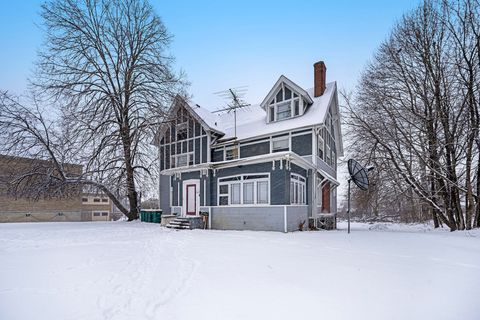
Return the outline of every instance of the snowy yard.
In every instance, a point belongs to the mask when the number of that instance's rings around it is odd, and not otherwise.
[[[186,231],[171,231],[153,224],[120,222],[100,223],[66,223],[0,224],[0,319],[49,319],[348,319],[480,319],[480,233],[436,231],[420,226],[407,227],[378,225],[374,226],[355,224],[349,237],[345,231],[280,233],[268,232]]]

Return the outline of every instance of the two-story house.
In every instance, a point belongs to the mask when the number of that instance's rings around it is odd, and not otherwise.
[[[336,82],[326,83],[326,65],[321,61],[314,64],[314,88],[305,90],[283,75],[277,81],[261,103],[237,110],[235,122],[233,112],[220,114],[211,112],[190,101],[177,97],[171,107],[169,120],[160,128],[157,140],[161,175],[159,189],[160,205],[164,212],[186,217],[197,217],[201,211],[209,212],[211,229],[295,231],[303,225],[304,229],[321,214],[336,214],[337,201],[336,188],[339,184],[337,180],[337,158],[343,156],[342,139]]]

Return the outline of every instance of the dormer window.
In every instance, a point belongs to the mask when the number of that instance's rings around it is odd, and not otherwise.
[[[268,106],[268,116],[269,122],[279,121],[293,117],[303,114],[303,108],[304,102],[297,93],[293,92],[289,87],[282,83],[279,90],[275,96],[270,102]]]

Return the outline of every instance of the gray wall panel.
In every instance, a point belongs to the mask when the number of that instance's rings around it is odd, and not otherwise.
[[[268,154],[270,151],[270,141],[260,143],[247,145],[245,146],[240,146],[240,157],[242,158],[260,155],[264,154]]]
[[[308,226],[308,207],[306,206],[288,206],[287,209],[287,230],[290,232],[299,230],[299,227],[300,223],[305,222],[303,226],[303,230],[307,230]]]
[[[211,224],[213,229],[230,230],[247,230],[270,231],[284,231],[284,207],[211,207]]]
[[[302,156],[307,155],[311,155],[312,153],[312,137],[311,133],[305,135],[297,136],[292,137],[292,151]]]
[[[162,175],[160,175],[160,181],[159,185],[160,193],[159,191],[160,203],[160,207],[165,214],[169,214],[170,212],[170,176]]]
[[[206,163],[207,161],[207,153],[208,149],[207,142],[207,138],[206,136],[202,138],[202,163]]]

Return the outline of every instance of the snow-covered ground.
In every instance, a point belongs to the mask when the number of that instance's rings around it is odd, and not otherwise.
[[[445,230],[433,230],[428,226],[374,225],[354,224],[350,236],[345,231],[345,224],[341,224],[339,231],[290,233],[214,231],[173,231],[151,224],[136,222],[65,223],[0,224],[0,319],[12,320],[19,319],[90,319],[372,319],[480,319],[480,235],[479,231],[451,233]]]

